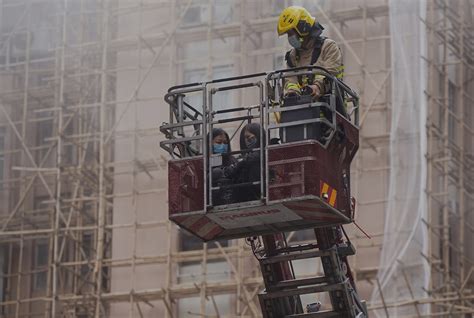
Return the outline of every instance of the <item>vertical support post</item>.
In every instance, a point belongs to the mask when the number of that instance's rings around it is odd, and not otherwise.
[[[131,229],[132,245],[131,265],[130,286],[132,291],[136,291],[136,271],[138,227],[137,217],[138,211],[137,207],[139,198],[139,194],[137,190],[137,161],[139,161],[138,154],[138,149],[139,142],[137,129],[139,128],[138,111],[139,106],[135,103],[132,107],[134,112],[133,140],[132,149],[132,169],[130,178],[132,214],[132,220],[133,224]],[[142,72],[141,68],[142,62],[142,42],[140,39],[143,29],[143,0],[140,0],[138,4],[137,39],[137,56],[138,54],[137,63],[137,80],[141,80]],[[130,297],[129,317],[132,318],[135,316],[135,306],[140,310],[139,303],[135,301],[135,297]]]
[[[65,54],[67,34],[66,21],[68,4],[68,0],[63,0],[63,11],[61,23],[61,37],[62,39],[59,54],[56,59],[56,67],[55,71],[56,78],[59,78],[59,88],[57,92],[56,101],[58,127],[57,128],[57,149],[56,153],[57,157],[56,162],[57,167],[56,182],[56,192],[54,217],[53,240],[52,281],[52,294],[51,317],[55,318],[58,307],[58,281],[60,260],[59,257],[59,233],[61,209],[61,198],[62,190],[61,177],[62,155],[62,138],[61,133],[63,129],[64,88],[65,84]]]
[[[102,288],[102,279],[104,250],[106,210],[107,206],[105,195],[106,195],[105,173],[106,153],[106,145],[105,141],[106,135],[106,124],[107,82],[107,66],[108,44],[109,9],[109,0],[104,0],[103,5],[102,36],[102,47],[101,76],[100,114],[100,122],[99,161],[99,192],[98,215],[97,241],[96,256],[94,272],[96,279],[96,298],[95,317],[100,317],[100,314],[102,306],[101,300]]]
[[[466,220],[465,213],[465,191],[464,187],[465,177],[465,146],[464,144],[465,140],[464,136],[465,130],[465,105],[464,101],[465,74],[468,68],[464,67],[465,61],[465,19],[466,13],[470,11],[470,8],[464,8],[467,2],[460,2],[459,14],[461,15],[460,28],[460,53],[459,51],[460,59],[459,57],[460,63],[458,71],[459,77],[459,110],[458,115],[460,119],[459,126],[460,136],[459,141],[460,149],[459,158],[460,164],[458,165],[459,169],[458,189],[459,197],[459,213],[460,217],[459,222],[460,227],[459,230],[459,281],[463,282],[465,278],[465,272],[466,268],[465,259],[465,245],[464,241],[465,237],[465,224]],[[465,303],[463,300],[462,302],[463,306]]]
[[[209,138],[207,137],[208,131],[208,120],[207,97],[208,91],[207,84],[202,84],[202,93],[203,103],[202,122],[203,120],[202,129],[202,143],[203,169],[204,173],[203,174],[203,185],[204,189],[203,194],[204,198],[203,199],[203,207],[205,211],[207,211],[208,203],[208,198],[209,180],[208,178],[209,174],[207,173],[209,164],[209,158],[207,149],[209,149]],[[210,132],[209,135],[213,135]]]
[[[265,193],[265,204],[269,204],[269,153],[268,149],[270,137],[270,131],[269,126],[270,116],[269,109],[270,105],[269,98],[270,92],[268,91],[270,82],[269,76],[266,76],[261,90],[263,90],[262,94],[261,103],[264,107],[263,108],[263,113],[261,110],[261,117],[263,120],[263,130],[266,134],[265,135],[265,165],[264,169],[265,173],[265,183],[264,181],[265,187],[264,189]]]
[[[206,306],[207,290],[206,286],[207,270],[207,256],[208,248],[207,243],[203,243],[203,254],[201,266],[201,274],[200,295],[200,315],[203,317],[207,316],[206,315]]]
[[[449,170],[449,164],[448,160],[444,160],[442,173],[443,179],[443,208],[442,239],[443,261],[443,279],[446,287],[445,291],[448,292],[451,290],[450,283],[451,278],[450,263],[450,228],[451,226],[449,220],[449,178],[448,174]],[[442,71],[443,79],[443,101],[444,120],[443,145],[443,149],[446,157],[449,150],[449,102],[448,97],[449,93],[448,60],[448,32],[443,32],[443,45],[442,49],[443,59]],[[447,4],[443,2],[443,16],[442,25],[443,29],[447,29]]]
[[[262,82],[259,82],[258,88],[259,90],[259,109],[260,131],[260,151],[259,149],[260,155],[260,200],[263,200],[266,196],[265,192],[266,188],[266,181],[268,178],[268,174],[264,174],[264,170],[266,172],[268,164],[268,157],[264,156],[267,152],[268,142],[268,133],[265,128],[265,123],[264,119],[266,111],[264,101],[266,98],[264,95],[264,86]]]
[[[434,257],[433,252],[434,252],[432,236],[433,237],[432,229],[434,224],[433,223],[436,218],[434,214],[433,207],[433,160],[434,138],[432,128],[435,120],[433,116],[429,116],[427,119],[427,133],[428,131],[427,140],[427,150],[428,154],[427,159],[427,193],[428,197],[427,204],[427,212],[428,250],[428,261],[430,265],[430,278],[428,287],[431,291],[433,288],[433,265]],[[435,101],[433,97],[435,81],[435,74],[434,63],[429,63],[428,70],[428,84],[427,84],[429,92],[427,98],[428,98],[427,103],[428,107],[432,107]],[[434,52],[433,48],[434,42],[434,25],[429,29],[428,46],[427,44],[428,52],[428,58],[434,58]],[[429,24],[434,22],[434,9],[435,5],[434,2],[428,1],[427,4],[429,12]]]
[[[212,197],[212,189],[213,184],[212,171],[212,159],[213,154],[212,147],[212,142],[213,138],[212,137],[214,116],[212,113],[213,111],[213,96],[215,92],[213,88],[210,88],[208,95],[208,107],[207,112],[209,123],[209,129],[208,136],[204,134],[203,138],[207,139],[208,143],[207,147],[203,148],[203,155],[208,158],[208,164],[204,173],[208,175],[208,184],[204,190],[205,194],[208,193],[207,198],[208,196],[208,205],[211,206],[214,204]],[[205,207],[205,208],[207,212],[207,207]]]
[[[172,318],[173,314],[171,310],[172,303],[170,295],[169,290],[172,284],[173,274],[173,262],[172,249],[174,248],[173,241],[175,237],[176,239],[175,231],[172,230],[172,225],[170,220],[167,220],[167,224],[166,226],[168,242],[167,243],[166,268],[166,279],[165,286],[166,292],[164,296],[164,304],[170,304],[170,309],[165,311],[165,318]],[[177,45],[176,41],[173,36],[170,40],[169,69],[169,76],[170,80],[174,85],[176,82],[176,61]],[[177,0],[172,0],[170,7],[170,15],[172,23],[172,29],[175,30],[177,25],[175,17],[177,17]],[[173,122],[173,117],[170,111],[170,119],[169,123],[172,124]],[[204,206],[205,209],[205,203]]]

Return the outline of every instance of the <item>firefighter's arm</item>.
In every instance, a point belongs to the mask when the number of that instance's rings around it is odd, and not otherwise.
[[[291,93],[301,94],[301,89],[299,84],[298,83],[297,77],[291,76],[293,77],[289,77],[285,78],[284,94],[287,95]]]
[[[342,54],[340,49],[337,44],[332,40],[328,39],[324,42],[328,42],[324,47],[320,57],[315,65],[325,68],[330,73],[334,76],[338,78],[342,78],[343,73]],[[314,85],[318,86],[321,94],[324,94],[324,76],[316,76],[314,81]]]
[[[285,81],[284,88],[284,94],[286,95],[291,93],[295,93],[300,94],[301,92],[297,77],[296,76],[293,76],[285,78],[284,83]],[[286,63],[287,68],[292,68],[297,66],[296,61],[296,55],[294,50],[288,51],[285,57]]]

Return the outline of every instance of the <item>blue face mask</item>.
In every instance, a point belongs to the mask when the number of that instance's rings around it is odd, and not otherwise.
[[[213,153],[218,154],[223,154],[228,152],[228,144],[213,144]]]
[[[294,35],[288,36],[288,38],[289,44],[296,49],[300,49],[302,46],[302,41],[300,37],[299,38],[296,34],[292,34]]]

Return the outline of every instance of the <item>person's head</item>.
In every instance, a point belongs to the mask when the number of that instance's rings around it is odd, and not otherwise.
[[[231,152],[230,144],[230,140],[228,135],[226,131],[220,128],[213,128],[212,133],[212,152],[215,154],[225,154]]]
[[[242,128],[240,136],[240,149],[242,150],[246,150],[260,147],[260,124],[256,123],[250,123],[248,124]]]
[[[281,36],[287,34],[290,45],[297,49],[304,47],[307,42],[313,37],[319,37],[324,29],[316,20],[305,8],[298,6],[290,6],[283,10],[279,17],[277,28],[278,35]]]

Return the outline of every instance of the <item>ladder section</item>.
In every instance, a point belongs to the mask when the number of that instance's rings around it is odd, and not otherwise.
[[[353,317],[358,318],[367,317],[365,305],[359,298],[353,283],[347,261],[347,256],[355,254],[355,250],[350,242],[335,244],[329,247],[324,245],[335,241],[337,230],[324,228],[326,229],[315,229],[316,235],[319,239],[318,244],[307,244],[283,246],[280,242],[282,237],[273,236],[277,244],[269,245],[267,241],[272,241],[268,238],[264,238],[265,246],[265,252],[258,258],[260,265],[265,286],[265,290],[258,296],[264,318],[291,317]],[[320,259],[323,266],[324,277],[296,278],[292,270],[291,262],[303,259]],[[317,294],[319,293],[328,293],[331,300],[332,310],[319,311],[309,308],[303,308],[300,296],[308,294]]]

